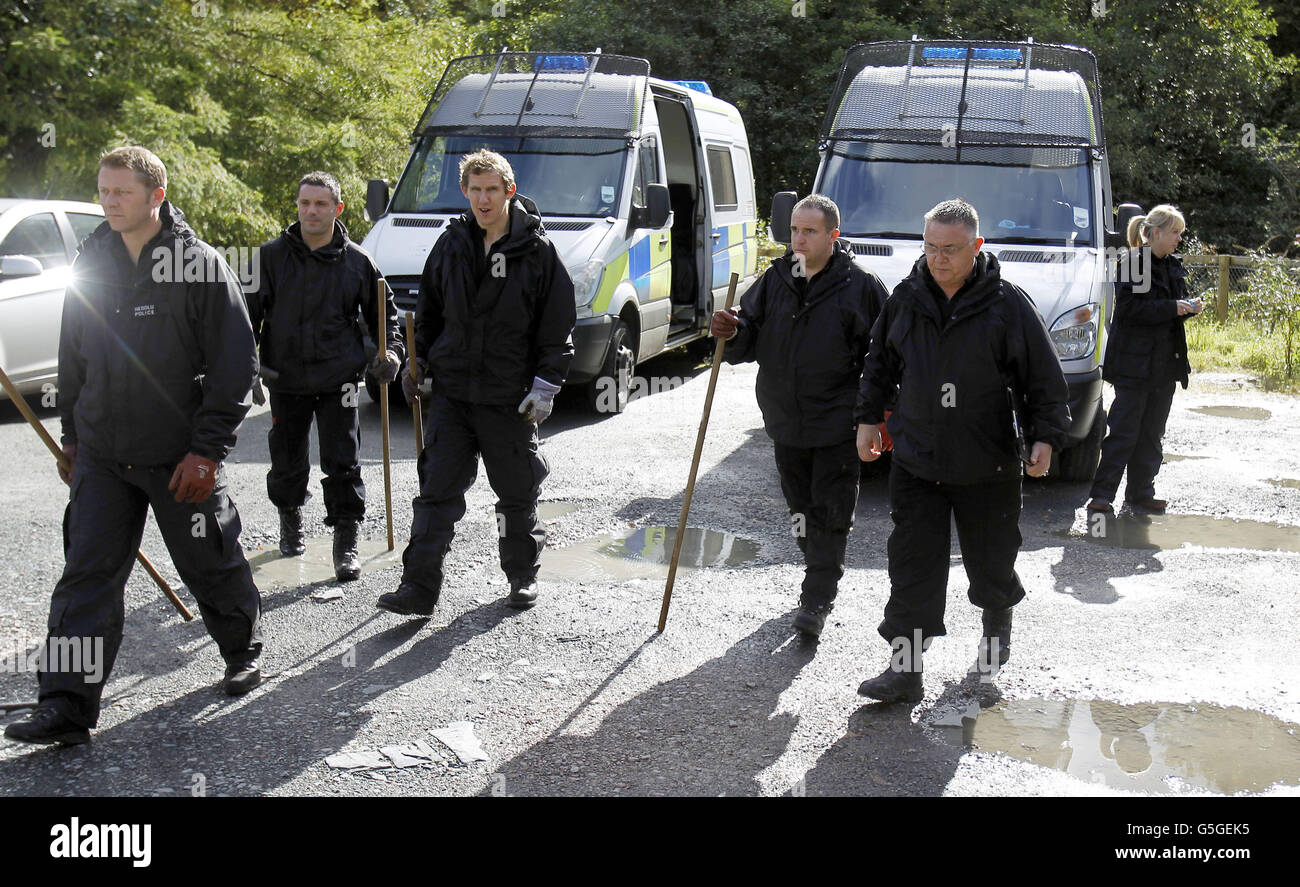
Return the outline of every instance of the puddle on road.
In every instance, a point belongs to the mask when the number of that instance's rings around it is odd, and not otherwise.
[[[623,539],[604,534],[561,549],[546,549],[543,554],[542,575],[579,580],[619,580],[666,577],[676,538],[677,527],[652,526],[641,528]],[[736,567],[755,561],[759,554],[759,545],[752,540],[720,531],[687,527],[677,570],[705,567]]]
[[[1279,479],[1269,479],[1268,483],[1285,488],[1300,489],[1300,479],[1290,478],[1281,478]]]
[[[1192,409],[1191,411],[1213,416],[1251,420],[1266,420],[1271,418],[1271,411],[1262,408],[1231,406],[1207,406]]]
[[[560,501],[551,501],[549,502],[540,502],[538,505],[539,516],[542,521],[552,521],[570,513],[579,510],[580,506],[575,503]]]
[[[1161,460],[1165,463],[1190,460],[1202,460],[1209,457],[1204,456],[1173,454],[1164,454]]]
[[[1176,781],[1225,794],[1262,791],[1275,784],[1300,785],[1300,727],[1254,710],[1195,703],[1154,703],[1123,705],[1102,700],[1033,699],[1004,701],[982,711],[975,702],[966,709],[941,714],[932,724],[948,741],[1062,771],[1077,778],[1122,789],[1166,793],[1175,791]]]
[[[1054,531],[1054,535],[1065,538],[1074,538],[1109,547],[1145,550],[1174,550],[1189,544],[1211,548],[1237,548],[1265,551],[1300,552],[1300,527],[1198,515],[1139,515],[1123,512],[1116,517],[1088,514],[1085,532],[1080,534],[1070,529]]]
[[[332,535],[309,538],[306,542],[306,552],[300,557],[285,558],[274,548],[261,551],[249,557],[255,583],[260,589],[268,586],[293,587],[335,580],[332,556]],[[359,542],[358,551],[363,574],[400,564],[403,541],[395,538],[395,550],[387,551],[386,537],[377,539],[364,539]]]

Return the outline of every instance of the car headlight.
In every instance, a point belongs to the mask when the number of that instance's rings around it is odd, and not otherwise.
[[[1089,303],[1066,312],[1056,319],[1051,326],[1049,332],[1060,360],[1068,360],[1086,358],[1094,352],[1097,341],[1098,320],[1100,315],[1099,304]]]
[[[575,305],[579,309],[588,309],[597,294],[604,269],[604,263],[597,260],[592,260],[583,264],[568,267],[574,288]]]

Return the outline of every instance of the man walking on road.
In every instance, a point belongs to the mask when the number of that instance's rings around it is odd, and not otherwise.
[[[711,335],[728,340],[723,357],[732,364],[755,360],[759,363],[756,392],[768,435],[774,441],[776,462],[798,545],[805,557],[806,571],[794,627],[810,639],[819,637],[844,573],[846,547],[856,507],[861,467],[854,444],[853,409],[872,327],[887,296],[880,279],[859,267],[838,239],[839,211],[833,200],[813,194],[796,204],[791,219],[791,253],[774,260],[768,270],[742,297],[739,312],[719,310],[712,315]]]
[[[475,480],[480,452],[496,495],[500,563],[510,583],[509,605],[522,609],[534,606],[538,594],[536,578],[546,534],[537,512],[538,493],[549,468],[539,451],[537,428],[549,415],[573,355],[572,333],[576,317],[572,279],[544,230],[536,205],[516,192],[514,172],[503,156],[483,149],[461,158],[460,182],[471,209],[450,223],[429,254],[420,283],[414,349],[421,375],[431,379],[432,395],[428,405],[426,443],[418,464],[420,495],[414,500],[411,538],[403,556],[403,575],[398,590],[380,596],[377,607],[403,615],[431,615],[441,592],[444,560],[466,506],[465,495]],[[420,396],[420,385],[404,372],[402,381],[409,400]]]
[[[248,692],[260,683],[260,598],[239,542],[240,517],[226,490],[221,465],[235,443],[237,427],[246,413],[257,357],[241,285],[216,251],[197,238],[180,211],[165,200],[166,172],[160,160],[145,148],[125,147],[106,153],[99,162],[98,188],[106,219],[82,244],[64,306],[59,354],[58,404],[62,422],[63,452],[72,469],[60,475],[72,487],[64,521],[66,565],[52,596],[45,661],[39,674],[39,705],[28,717],[7,727],[4,735],[27,743],[85,743],[98,718],[102,693],[122,641],[125,585],[150,507],[178,572],[197,601],[205,624],[226,663],[223,687],[231,696]],[[168,272],[184,265],[183,280]],[[203,269],[194,281],[190,268]]]
[[[339,217],[344,208],[338,181],[326,172],[310,172],[300,179],[297,197],[298,221],[260,249],[260,287],[249,299],[250,314],[270,392],[272,425],[268,436],[271,464],[267,477],[268,496],[280,511],[280,552],[288,558],[305,552],[301,508],[307,499],[310,468],[308,449],[311,422],[317,421],[327,526],[334,529],[333,561],[338,581],[359,579],[358,532],[366,504],[359,459],[360,437],[359,402],[362,375],[366,368],[363,328],[376,335],[380,273],[369,255],[351,240]],[[400,369],[403,351],[395,304],[388,294],[384,310],[388,351],[376,355],[370,370],[381,385],[394,381]]]
[[[873,333],[859,396],[857,448],[864,462],[880,454],[880,423],[887,404],[898,399],[887,426],[894,445],[890,482],[891,517],[895,526],[887,543],[891,592],[878,632],[894,649],[889,668],[861,686],[858,693],[883,701],[919,701],[922,697],[922,653],[933,637],[946,634],[943,620],[950,553],[950,521],[955,520],[972,603],[982,609],[983,629],[978,664],[989,674],[1009,659],[1012,608],[1025,594],[1013,567],[1022,539],[1019,529],[1022,469],[1036,478],[1048,470],[1053,449],[1063,446],[1069,423],[1067,386],[1044,323],[1023,290],[1002,278],[996,257],[983,252],[975,209],[960,199],[939,203],[925,215],[924,255],[894,290]],[[1020,453],[1016,432],[1021,408],[1032,453]]]

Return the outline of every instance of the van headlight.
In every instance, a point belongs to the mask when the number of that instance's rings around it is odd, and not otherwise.
[[[1097,324],[1099,317],[1099,306],[1095,303],[1089,303],[1066,312],[1056,319],[1051,326],[1049,332],[1060,360],[1071,360],[1089,357],[1094,352],[1097,341]]]
[[[589,308],[598,292],[605,264],[597,260],[592,260],[580,265],[569,266],[568,270],[573,283],[575,304],[581,314],[583,309],[587,309],[587,315],[591,314]]]

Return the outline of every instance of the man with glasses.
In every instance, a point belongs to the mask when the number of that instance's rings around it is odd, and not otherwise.
[[[960,199],[941,202],[925,215],[924,255],[894,291],[874,329],[859,392],[857,447],[861,460],[873,461],[881,452],[880,422],[888,405],[897,402],[887,424],[894,446],[890,483],[892,531],[887,545],[891,591],[878,632],[894,649],[888,669],[859,687],[860,694],[882,701],[919,701],[923,696],[922,653],[933,637],[947,634],[943,621],[950,552],[950,521],[955,520],[972,603],[984,611],[978,665],[986,674],[995,672],[1010,656],[1011,609],[1026,594],[1013,567],[1022,540],[1019,528],[1022,467],[1032,477],[1045,475],[1054,449],[1063,446],[1069,424],[1068,389],[1047,330],[1024,290],[1001,278],[997,257],[982,252],[975,209]],[[1017,428],[1033,443],[1029,453],[1018,453]]]

